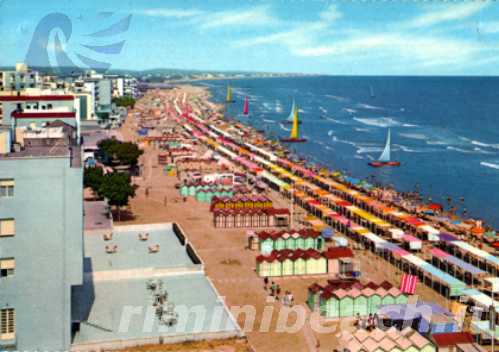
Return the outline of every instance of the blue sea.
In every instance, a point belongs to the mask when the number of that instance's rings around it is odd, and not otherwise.
[[[461,211],[466,209],[468,216],[484,219],[490,225],[499,228],[499,77],[349,77],[317,76],[313,77],[244,79],[230,81],[236,102],[228,106],[230,116],[265,131],[270,139],[289,136],[290,125],[278,123],[288,117],[293,99],[299,104],[301,123],[301,135],[309,139],[307,143],[292,145],[292,150],[306,159],[347,173],[352,176],[387,185],[392,185],[401,191],[419,190],[425,197],[449,207],[448,198]],[[402,162],[402,167],[373,169],[367,163],[378,158],[383,149],[388,127],[392,131],[392,159]],[[207,81],[199,83],[210,88],[215,102],[224,102],[228,81]],[[249,97],[250,114],[247,118],[242,113],[244,95]]]

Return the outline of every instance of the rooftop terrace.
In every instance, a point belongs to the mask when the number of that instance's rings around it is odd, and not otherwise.
[[[152,225],[141,225],[119,226],[114,227],[112,239],[108,241],[104,240],[103,235],[95,234],[89,234],[85,236],[84,244],[85,262],[84,272],[102,272],[135,270],[140,269],[168,269],[195,268],[199,266],[194,263],[187,253],[186,249],[180,242],[174,232],[171,224],[156,224]],[[116,253],[106,253],[106,246],[112,246],[116,245]],[[159,245],[159,251],[155,253],[150,253],[148,247]],[[139,239],[139,234],[145,234],[149,234],[148,240],[143,241]]]

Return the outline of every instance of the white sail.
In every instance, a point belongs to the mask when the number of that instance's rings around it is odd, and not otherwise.
[[[295,101],[293,100],[291,111],[287,119],[288,121],[293,122],[295,113],[296,107]]]
[[[391,140],[391,132],[389,128],[388,131],[388,132],[385,146],[383,151],[378,160],[382,162],[389,162],[391,158],[391,146],[390,148]]]

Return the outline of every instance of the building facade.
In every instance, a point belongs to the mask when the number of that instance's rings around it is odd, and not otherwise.
[[[7,122],[0,127],[0,350],[22,350],[26,351],[45,350],[68,350],[71,342],[72,331],[71,310],[72,288],[83,283],[83,231],[82,186],[83,170],[81,166],[81,154],[78,142],[77,123],[69,124],[59,119],[61,111],[46,108],[42,113],[41,104],[64,102],[62,106],[72,100],[48,100],[2,101],[8,110]],[[26,105],[38,103],[38,108],[30,112]],[[12,110],[11,106],[23,105],[23,110]],[[63,120],[76,119],[68,114]]]
[[[37,71],[33,71],[28,68],[25,64],[21,64],[17,63],[15,71],[0,71],[0,91],[18,91],[23,90],[29,88],[40,88],[42,81],[40,75]]]

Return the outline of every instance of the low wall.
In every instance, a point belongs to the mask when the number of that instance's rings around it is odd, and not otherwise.
[[[182,245],[185,246],[187,239],[186,241],[186,237],[182,229],[177,223],[173,223],[172,226],[172,228],[175,234]]]
[[[176,334],[138,339],[116,340],[92,343],[71,345],[70,351],[75,352],[96,352],[130,348],[145,345],[156,345],[180,343],[190,341],[210,340],[221,339],[226,339],[243,336],[239,331],[221,331],[219,332],[213,332],[186,334]]]

